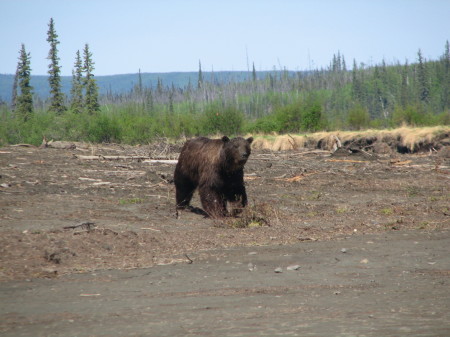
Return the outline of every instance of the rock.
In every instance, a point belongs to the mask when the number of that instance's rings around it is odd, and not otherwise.
[[[286,268],[288,271],[294,271],[300,269],[301,266],[299,265],[291,265]]]
[[[279,267],[275,269],[274,272],[277,273],[282,273],[283,272],[282,268]]]
[[[347,249],[346,248],[342,248],[341,251],[341,253],[346,253],[347,251]]]
[[[56,269],[50,268],[43,268],[41,272],[37,275],[39,275],[39,277],[50,278],[54,278],[58,276],[58,271]]]

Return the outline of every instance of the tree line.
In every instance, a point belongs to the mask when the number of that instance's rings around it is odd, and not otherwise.
[[[374,65],[358,64],[355,59],[350,70],[344,56],[339,52],[333,56],[328,67],[304,72],[295,72],[279,69],[258,74],[253,64],[246,80],[222,82],[214,72],[203,73],[200,60],[197,79],[182,87],[164,83],[160,78],[154,86],[143,86],[140,70],[136,75],[136,84],[129,92],[121,93],[108,92],[100,96],[93,72],[94,64],[88,43],[84,46],[83,54],[77,51],[73,70],[70,96],[66,97],[61,91],[60,69],[57,47],[59,43],[52,18],[46,37],[50,45],[49,58],[50,98],[38,108],[33,101],[33,89],[30,84],[30,55],[22,44],[14,83],[11,105],[1,105],[0,143],[27,141],[37,143],[45,136],[49,138],[101,142],[116,142],[139,143],[150,141],[156,137],[170,137],[191,136],[220,133],[228,134],[285,132],[312,132],[320,130],[376,128],[394,127],[404,124],[419,126],[423,125],[450,124],[450,61],[449,42],[445,43],[444,52],[438,60],[426,60],[419,48],[415,62],[388,64],[384,61]]]
[[[58,115],[63,114],[68,108],[73,111],[79,113],[84,110],[91,114],[100,110],[100,106],[98,102],[98,88],[93,74],[94,68],[94,63],[92,59],[92,54],[89,49],[89,45],[85,44],[83,51],[83,60],[78,49],[73,71],[72,72],[73,76],[70,103],[69,108],[67,105],[67,100],[61,89],[61,72],[59,64],[58,49],[59,40],[56,32],[53,18],[51,18],[48,25],[47,40],[51,46],[47,57],[50,61],[48,73],[49,75],[48,79],[50,88],[50,98],[48,102],[48,111],[53,112]],[[34,112],[33,95],[33,88],[30,83],[31,75],[31,54],[27,52],[24,44],[22,44],[19,54],[19,59],[12,89],[12,96],[11,109],[14,117],[26,121],[30,119]]]

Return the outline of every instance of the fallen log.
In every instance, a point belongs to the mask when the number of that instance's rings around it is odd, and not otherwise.
[[[70,226],[66,226],[62,228],[64,229],[74,229],[78,228],[90,230],[95,226],[95,223],[93,222],[83,222],[81,223],[76,225]]]
[[[151,159],[151,157],[143,156],[129,156],[117,155],[113,156],[109,155],[80,155],[74,154],[74,157],[83,160],[139,160],[143,162],[144,163],[156,163],[175,164],[179,161],[177,160],[154,159]]]
[[[358,160],[342,159],[328,159],[325,161],[332,162],[340,162],[357,163],[366,163],[369,161],[363,160]]]
[[[178,162],[178,160],[170,160],[154,159],[147,159],[149,160],[144,160],[143,163],[158,163],[173,164],[177,164]]]
[[[9,146],[14,147],[37,147],[31,144],[26,144],[22,143],[20,144],[14,144]]]
[[[86,160],[143,160],[150,159],[150,157],[142,156],[128,156],[118,155],[112,156],[114,155],[80,155],[74,154],[74,157],[79,159]]]

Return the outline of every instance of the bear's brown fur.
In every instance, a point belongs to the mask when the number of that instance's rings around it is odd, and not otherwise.
[[[211,139],[204,137],[195,138],[186,142],[181,151],[175,171],[174,176],[176,191],[176,201],[177,209],[188,208],[195,189],[198,188],[202,206],[207,215],[217,218],[228,215],[226,203],[230,202],[244,208],[247,204],[247,197],[244,182],[243,168],[248,159],[251,152],[250,144],[254,141],[252,137],[245,139],[241,137],[230,139],[225,136],[220,139]]]

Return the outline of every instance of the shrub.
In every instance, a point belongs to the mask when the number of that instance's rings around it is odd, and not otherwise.
[[[310,96],[307,101],[301,115],[301,128],[303,131],[314,132],[319,130],[323,128],[322,117],[322,107],[320,103],[316,97]]]
[[[370,116],[368,110],[364,107],[358,104],[349,110],[347,118],[347,122],[351,129],[360,130],[369,126],[370,120]]]
[[[218,104],[211,104],[205,109],[202,126],[202,130],[207,134],[211,134],[218,133],[226,135],[236,135],[241,133],[243,125],[244,120],[244,116],[242,112],[235,107],[231,106],[222,106]]]
[[[96,143],[109,142],[120,142],[122,137],[121,136],[121,131],[118,123],[116,119],[112,116],[102,112],[92,116],[88,129],[88,140]]]

